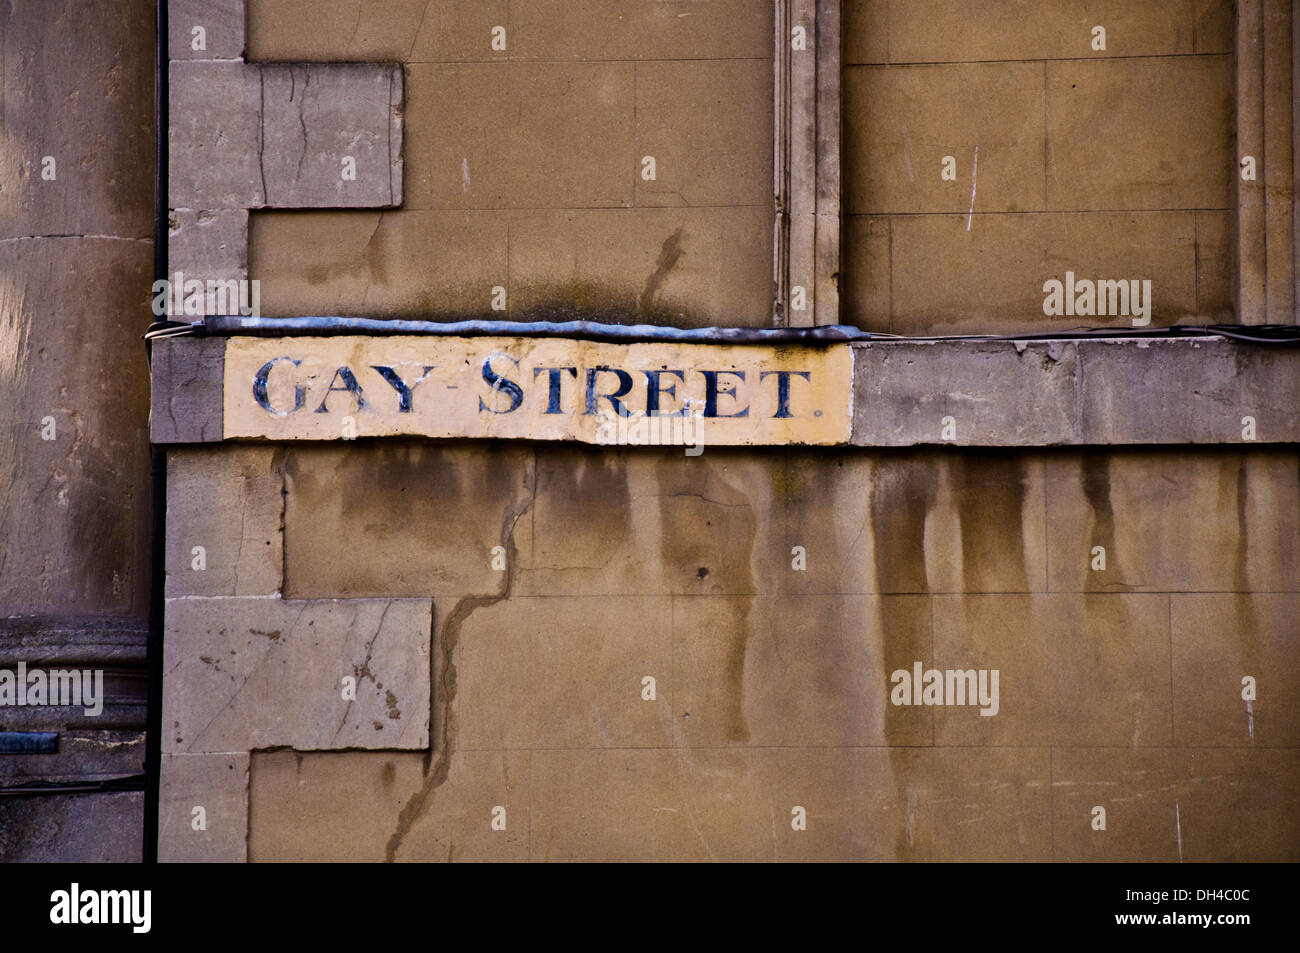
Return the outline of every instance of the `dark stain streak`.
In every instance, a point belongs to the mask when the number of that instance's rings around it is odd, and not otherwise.
[[[1240,657],[1243,674],[1259,675],[1259,657],[1256,631],[1258,624],[1248,571],[1249,532],[1248,527],[1248,457],[1242,453],[1237,460],[1235,479],[1235,506],[1237,521],[1237,537],[1235,542],[1233,587],[1234,591],[1235,615],[1240,634]],[[1231,463],[1226,458],[1223,462],[1225,470]]]
[[[749,641],[754,629],[751,620],[755,589],[752,568],[758,533],[758,516],[745,492],[727,480],[727,454],[717,454],[712,461],[667,455],[656,466],[660,525],[659,544],[661,564],[676,571],[679,583],[723,600],[729,605],[727,622],[717,630],[692,636],[704,640],[701,646],[725,674],[711,708],[724,726],[726,740],[744,744],[750,737],[744,714],[744,680]],[[701,523],[711,524],[711,532],[700,533]]]
[[[960,523],[964,591],[968,593],[984,591],[1028,591],[1023,535],[1023,511],[1027,473],[1024,457],[968,452],[955,460],[955,494]]]
[[[882,593],[921,593],[929,591],[924,552],[925,518],[935,502],[938,482],[936,457],[908,456],[874,461],[870,494],[870,515],[873,539],[877,588]]]
[[[1235,550],[1234,579],[1234,589],[1239,592],[1249,591],[1248,566],[1248,552],[1249,536],[1247,512],[1248,496],[1247,463],[1244,454],[1238,461],[1236,477],[1236,511],[1238,531]]]
[[[653,306],[655,298],[665,278],[684,254],[682,243],[683,228],[679,228],[664,241],[654,270],[648,278],[637,304],[638,315],[644,316],[648,314]]]
[[[1113,570],[1118,562],[1118,555],[1115,551],[1114,518],[1109,473],[1109,454],[1096,452],[1084,454],[1081,464],[1082,471],[1081,478],[1083,492],[1093,515],[1093,536],[1087,543],[1089,554],[1093,547],[1100,545],[1106,548],[1108,570]],[[1108,576],[1090,571],[1085,574],[1084,591],[1107,588],[1102,582]]]

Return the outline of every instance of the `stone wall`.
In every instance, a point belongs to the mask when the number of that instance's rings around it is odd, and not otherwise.
[[[486,439],[228,440],[220,418],[222,340],[176,338],[155,388],[155,439],[170,446],[161,856],[169,860],[1297,860],[1297,612],[1300,608],[1300,465],[1293,351],[1258,349],[1223,340],[854,344],[852,439],[837,447],[615,448]],[[771,323],[773,21],[768,3],[378,3],[251,0],[247,60],[404,62],[402,208],[252,211],[246,259],[268,313],[428,317],[598,317],[621,323],[766,326]],[[1241,311],[1233,161],[1234,23],[1225,4],[1107,5],[1108,52],[1087,54],[1091,9],[1028,3],[1004,23],[943,19],[932,4],[845,3],[845,320],[892,332],[1060,330],[1042,315],[1041,282],[1064,271],[1147,268],[1158,287],[1154,324]],[[895,704],[916,667],[999,673],[997,705]],[[1144,137],[1121,161],[1087,131],[1104,122],[1112,135]],[[965,229],[974,146],[979,145],[983,202]],[[957,187],[939,178],[939,157],[958,157]],[[654,153],[659,178],[639,179],[640,158]],[[491,49],[492,27],[506,27],[506,49]]]
[[[269,315],[354,313],[378,316],[494,317],[526,320],[629,315],[646,322],[688,326],[769,324],[772,311],[772,4],[762,0],[656,3],[472,0],[375,3],[251,0],[248,7],[250,61],[355,60],[403,62],[407,76],[405,198],[400,211],[348,216],[330,212],[255,214],[251,221],[250,270],[265,283],[264,312]],[[654,160],[654,179],[646,179],[646,157]],[[494,49],[494,28],[505,37]]]
[[[564,859],[1295,860],[1296,663],[1295,620],[1300,609],[1300,459],[1293,451],[915,452],[709,450],[695,459],[677,452],[367,442],[172,454],[167,709],[174,757],[216,761],[249,750],[247,848],[250,859]],[[890,704],[890,673],[914,666],[1000,670],[1000,711]],[[244,774],[236,772],[193,802],[243,797]],[[210,542],[208,572],[190,570],[188,547]],[[356,702],[342,699],[342,678],[361,673]],[[1258,680],[1256,701],[1241,700],[1243,676]],[[242,528],[242,548],[219,541],[232,525]],[[1107,808],[1107,831],[1091,829],[1094,807]],[[793,808],[807,809],[807,831],[792,830]],[[495,807],[506,808],[506,829],[492,829]],[[504,547],[504,570],[493,569],[493,547]]]
[[[141,335],[148,324],[154,250],[153,145],[154,4],[148,0],[10,0],[0,5],[0,669],[13,672],[18,664],[106,670],[116,702],[97,720],[70,708],[0,708],[0,732],[49,731],[59,734],[57,754],[0,755],[0,860],[138,860],[141,855],[145,710],[144,667],[150,584],[149,371]],[[59,785],[88,786],[132,776],[135,790],[60,795]],[[30,784],[44,793],[12,796]]]
[[[1045,316],[1042,285],[1070,270],[1080,278],[1151,280],[1154,324],[1217,323],[1232,319],[1234,290],[1233,9],[1227,0],[1182,0],[1170,3],[1018,3],[985,5],[974,12],[941,2],[890,3],[880,0],[846,2],[844,87],[847,320],[869,330],[924,334],[1044,331],[1130,323],[1114,316]]]

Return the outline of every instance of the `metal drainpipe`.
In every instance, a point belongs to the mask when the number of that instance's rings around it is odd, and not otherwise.
[[[163,628],[165,568],[166,454],[150,443],[152,484],[151,517],[151,563],[149,629],[147,644],[148,698],[146,726],[145,789],[142,846],[142,861],[147,864],[157,863],[162,716]],[[155,129],[155,230],[154,280],[165,280],[168,274],[168,132],[169,128],[167,0],[156,0],[155,73],[154,107]],[[146,338],[146,351],[151,359],[151,342]]]

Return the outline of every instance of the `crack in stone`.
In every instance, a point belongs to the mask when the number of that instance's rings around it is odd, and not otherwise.
[[[259,70],[260,104],[258,128],[258,163],[262,189],[262,206],[268,208],[271,204],[267,189],[264,159],[265,131],[265,70]]]
[[[306,103],[305,105],[306,92],[310,82],[310,69],[306,69],[305,73],[303,97],[298,101],[298,115],[302,141],[302,150],[296,166],[294,181],[296,186],[301,182],[302,168],[308,149],[308,133],[305,118]],[[296,84],[294,78],[294,70],[290,66],[291,86],[291,93],[290,100],[293,101],[293,89]]]
[[[155,240],[151,237],[139,237],[89,233],[57,233],[49,234],[16,236],[0,239],[0,244],[22,241],[49,239],[65,239],[108,240],[143,242],[151,243]]]
[[[515,581],[517,549],[514,538],[515,527],[520,519],[534,508],[537,496],[536,453],[529,456],[525,474],[526,498],[507,507],[502,519],[501,542],[508,552],[503,590],[496,594],[465,597],[458,601],[444,625],[441,641],[442,671],[440,679],[435,678],[432,670],[438,653],[431,652],[430,713],[436,712],[435,701],[438,693],[443,697],[440,742],[436,749],[431,736],[423,786],[401,809],[397,825],[386,846],[386,862],[394,862],[398,850],[416,822],[426,813],[435,790],[446,780],[450,769],[455,737],[453,704],[455,695],[457,674],[454,662],[454,654],[463,624],[474,611],[509,599]],[[433,629],[437,627],[435,611]],[[435,630],[430,640],[437,639]]]
[[[394,121],[394,101],[393,97],[395,76],[395,68],[389,70],[389,87],[387,121],[387,147],[388,169],[389,201],[390,206],[394,204],[394,170],[394,164],[392,140],[392,136]],[[423,12],[420,20],[423,22]]]

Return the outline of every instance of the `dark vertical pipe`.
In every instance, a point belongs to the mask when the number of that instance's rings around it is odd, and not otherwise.
[[[164,451],[151,444],[152,509],[151,530],[151,574],[148,649],[148,705],[146,726],[145,789],[142,847],[142,862],[157,863],[162,715],[163,627],[165,566],[166,458]],[[154,114],[155,164],[154,202],[155,210],[155,248],[154,281],[166,279],[168,272],[168,154],[169,108],[167,79],[168,45],[167,0],[156,0],[156,11]],[[151,356],[151,346],[146,338],[147,353]]]

